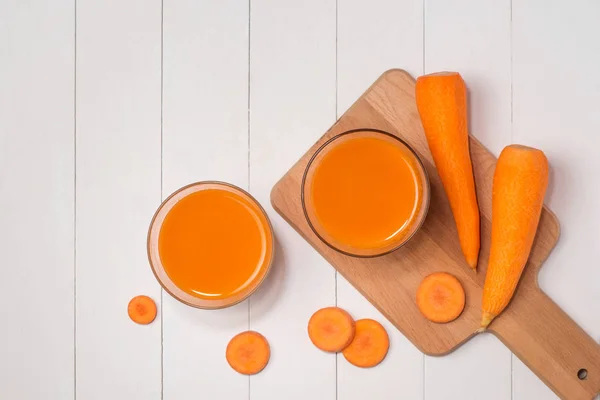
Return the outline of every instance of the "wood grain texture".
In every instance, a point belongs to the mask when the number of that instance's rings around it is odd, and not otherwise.
[[[492,176],[494,171],[495,157],[475,139],[471,137],[471,149],[482,222],[482,246],[477,275],[470,271],[462,259],[452,215],[427,147],[414,100],[414,79],[403,70],[390,70],[381,76],[375,83],[291,169],[273,188],[271,198],[274,208],[321,254],[423,352],[430,355],[445,355],[472,337],[480,318],[480,300],[489,251]],[[369,259],[352,258],[334,251],[318,240],[307,224],[303,214],[299,196],[302,175],[310,157],[324,141],[344,131],[362,127],[383,129],[408,141],[421,156],[430,177],[432,194],[430,210],[426,221],[418,234],[404,247],[386,256]],[[543,295],[537,286],[537,275],[541,266],[557,242],[559,234],[559,225],[554,215],[545,207],[541,217],[538,232],[527,267],[512,304],[490,329],[559,395],[566,398],[591,398],[600,388],[600,347],[557,307]],[[455,321],[441,325],[431,323],[420,316],[414,301],[417,286],[426,275],[436,271],[446,271],[455,275],[464,285],[467,297],[467,303],[463,315]],[[577,377],[578,368],[587,368],[590,373],[588,379],[580,381]],[[549,334],[547,327],[563,330],[563,334]]]
[[[85,400],[128,399],[157,400],[161,398],[161,319],[160,288],[148,265],[145,246],[149,222],[160,201],[161,153],[161,76],[160,43],[161,2],[157,0],[113,0],[103,1],[77,0],[76,171],[76,398]],[[127,305],[131,298],[141,294],[149,296],[158,304],[158,316],[152,324],[143,326],[134,323],[128,318]]]
[[[0,399],[33,399],[68,400],[74,397],[74,96],[74,2],[70,0],[47,1],[43,0],[5,0],[0,2],[0,253],[2,257],[0,268]]]
[[[201,180],[218,180],[230,182],[244,189],[248,189],[248,0],[203,1],[189,0],[164,1],[163,10],[163,141],[162,146],[163,168],[163,199],[182,186]],[[235,372],[225,361],[225,351],[228,341],[236,334],[248,328],[248,305],[247,301],[226,309],[218,310],[203,310],[187,307],[163,291],[163,399],[240,399],[248,397],[248,377]]]

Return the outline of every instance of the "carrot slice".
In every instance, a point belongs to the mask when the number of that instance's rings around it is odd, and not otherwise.
[[[128,314],[131,320],[139,324],[147,325],[153,322],[156,317],[157,313],[157,308],[155,302],[149,297],[144,295],[140,295],[131,299],[128,305]]]
[[[320,349],[327,352],[339,352],[348,346],[351,342],[355,333],[355,324],[353,319],[347,311],[337,307],[327,307],[319,310],[312,315],[308,323],[308,334],[310,339],[315,346]]]
[[[266,366],[270,358],[270,347],[265,337],[259,333],[254,331],[245,331],[233,337],[227,346],[226,351],[226,360],[233,369],[241,374],[250,375],[256,374],[262,371]]]
[[[427,276],[421,283],[417,292],[417,304],[419,309],[424,316],[432,322],[441,323],[445,323],[455,320],[463,311],[465,304],[465,293],[461,284],[453,275],[443,272],[438,272]]]
[[[343,350],[343,354],[347,361],[358,367],[367,368],[378,365],[386,357],[389,347],[389,337],[384,327],[378,322],[371,319],[362,319],[355,322],[355,335],[350,345]]]

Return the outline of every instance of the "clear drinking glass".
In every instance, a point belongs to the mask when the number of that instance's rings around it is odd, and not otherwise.
[[[430,185],[426,171],[418,155],[410,145],[395,135],[384,131],[366,128],[352,130],[336,135],[323,144],[314,154],[309,161],[302,180],[301,193],[303,210],[309,225],[314,233],[328,246],[344,254],[357,257],[372,257],[384,255],[398,249],[414,236],[425,220],[430,200]],[[319,210],[319,191],[324,188],[315,183],[324,162],[329,157],[339,157],[340,151],[355,151],[354,156],[350,153],[346,154],[346,161],[337,163],[335,169],[320,173],[330,179],[332,190],[339,189],[337,193],[329,193],[340,204],[340,209],[351,210],[355,203],[376,204],[388,204],[396,198],[402,201],[401,192],[414,197],[414,207],[405,225],[397,227],[396,236],[377,245],[359,245],[344,238],[332,228],[328,228],[319,215],[323,216],[323,210]],[[389,219],[385,219],[385,212],[374,207],[365,210],[356,205],[353,212],[349,212],[343,219],[343,224],[350,231],[372,230],[377,228],[378,223],[389,224]],[[395,176],[386,165],[400,169],[404,168],[402,163],[406,163],[411,172],[415,186],[397,187],[403,183],[391,180],[385,181],[385,177]],[[373,187],[371,182],[383,182],[381,187]],[[393,193],[396,197],[386,196],[386,192]],[[382,153],[377,153],[377,146],[381,146]],[[393,202],[390,211],[396,210],[393,206]],[[354,191],[354,195],[345,195]],[[361,191],[361,184],[366,189]],[[378,198],[369,199],[371,195]],[[331,190],[325,186],[325,191]]]

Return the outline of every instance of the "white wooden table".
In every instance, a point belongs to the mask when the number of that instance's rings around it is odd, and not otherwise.
[[[305,325],[313,310],[336,303],[358,317],[383,318],[273,211],[268,201],[271,186],[384,70],[398,66],[415,75],[449,68],[462,73],[470,90],[471,131],[497,154],[505,144],[516,142],[541,147],[551,160],[552,172],[547,202],[562,222],[562,239],[540,275],[540,285],[589,333],[600,340],[600,207],[600,156],[600,3],[596,0],[458,0],[0,0],[0,14],[0,396],[1,400],[214,399],[288,400],[433,399],[546,400],[556,397],[492,335],[481,335],[445,358],[426,357],[387,323],[392,342],[389,356],[381,366],[367,371],[350,366],[344,359],[316,351],[307,338]],[[184,306],[161,291],[146,261],[145,242],[148,223],[160,200],[185,183],[207,179],[225,180],[250,190],[268,210],[278,237],[276,266],[270,279],[249,301],[222,311],[201,311]],[[230,336],[249,327],[265,334],[272,346],[272,360],[264,372],[250,378],[234,373],[225,362],[224,351]],[[159,316],[154,324],[140,327],[127,319],[126,304],[136,294],[149,294],[159,304]]]

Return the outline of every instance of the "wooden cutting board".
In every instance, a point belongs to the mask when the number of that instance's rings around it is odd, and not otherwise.
[[[454,350],[472,337],[480,322],[481,297],[490,245],[492,178],[497,158],[472,136],[470,144],[481,217],[481,251],[477,274],[468,268],[461,253],[453,217],[425,139],[414,99],[415,80],[403,70],[391,70],[384,73],[350,108],[302,157],[273,188],[271,196],[272,207],[417,347],[428,355],[441,356]],[[390,132],[410,143],[423,160],[431,181],[431,202],[427,219],[418,233],[402,248],[388,255],[367,259],[346,256],[328,247],[311,230],[304,216],[300,198],[302,177],[309,159],[326,140],[345,131],[360,128],[374,128]],[[559,239],[559,222],[551,211],[544,208],[530,258],[514,298],[504,313],[493,322],[488,331],[494,334],[559,396],[565,399],[590,399],[600,391],[600,346],[541,291],[537,283],[539,269]],[[466,293],[466,305],[463,314],[456,320],[447,324],[434,324],[422,317],[416,306],[415,298],[417,286],[426,275],[439,271],[449,271],[463,283]]]

